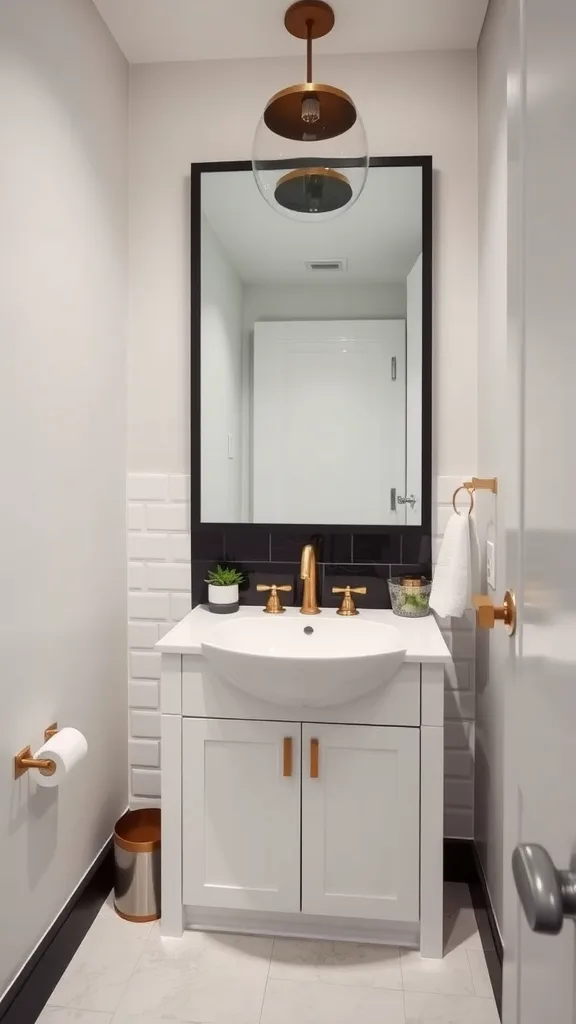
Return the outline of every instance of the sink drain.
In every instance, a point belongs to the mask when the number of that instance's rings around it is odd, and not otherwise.
[[[304,627],[303,631],[305,635],[310,635],[314,633],[314,629],[310,626],[305,626],[307,627]]]

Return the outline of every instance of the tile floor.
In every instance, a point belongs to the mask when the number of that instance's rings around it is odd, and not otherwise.
[[[134,925],[115,916],[110,900],[105,904],[39,1018],[40,1024],[165,1024],[170,1021],[198,1024],[446,1024],[498,1024],[499,1020],[468,888],[460,884],[446,884],[445,958],[441,961],[422,960],[417,952],[380,946],[187,932],[182,940],[160,939],[157,924]]]

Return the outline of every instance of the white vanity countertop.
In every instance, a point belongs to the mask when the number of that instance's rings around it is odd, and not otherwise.
[[[367,621],[379,622],[396,628],[406,649],[405,662],[445,663],[451,661],[451,655],[433,615],[419,618],[406,618],[394,615],[391,610],[379,609],[363,609],[359,614]],[[230,620],[228,616],[211,613],[206,606],[198,605],[156,644],[156,649],[164,653],[202,655],[201,644],[212,639],[215,631],[225,622]],[[264,610],[258,606],[243,606],[232,615],[233,619],[261,616]],[[300,616],[299,608],[286,608],[285,616]],[[322,609],[322,616],[336,618],[336,609]],[[303,624],[312,623],[313,617],[302,617]],[[342,629],[346,629],[347,619],[341,616]]]

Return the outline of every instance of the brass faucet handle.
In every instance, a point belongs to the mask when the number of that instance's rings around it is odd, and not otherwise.
[[[336,614],[347,616],[351,616],[359,614],[351,594],[357,594],[364,595],[368,592],[366,587],[359,587],[353,588],[348,585],[344,587],[332,587],[332,594],[343,594],[342,602]]]
[[[264,608],[264,612],[270,614],[282,614],[286,609],[282,606],[278,591],[289,592],[293,589],[291,585],[281,585],[273,584],[269,585],[263,584],[257,584],[256,588],[258,592],[270,592]]]

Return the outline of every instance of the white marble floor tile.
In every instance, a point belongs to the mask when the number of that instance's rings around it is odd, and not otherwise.
[[[111,1024],[112,1020],[112,1015],[108,1013],[104,1013],[93,1011],[79,1010],[71,1008],[67,1008],[47,1006],[42,1012],[37,1020],[37,1024]]]
[[[112,891],[103,904],[97,916],[96,920],[100,925],[102,922],[115,923],[119,927],[125,930],[136,932],[142,937],[149,934],[151,930],[158,927],[158,922],[128,922],[118,916],[114,908],[114,892]]]
[[[389,989],[402,989],[399,952],[396,948],[369,944],[275,938],[269,977],[297,981],[310,981],[346,985],[370,986]]]
[[[404,990],[428,993],[439,993],[459,995],[474,995],[474,988],[470,966],[465,949],[456,949],[445,954],[443,960],[421,958],[419,951],[402,951],[400,957]]]
[[[461,908],[446,912],[444,916],[444,941],[445,951],[449,952],[460,948],[482,950],[482,940],[478,930],[477,922],[473,908],[465,906]]]
[[[267,985],[262,1012],[261,1024],[405,1024],[403,992],[379,988],[290,981],[270,978]]]
[[[493,998],[493,991],[484,953],[482,950],[470,949],[466,950],[471,970],[475,992],[476,996]]]
[[[103,904],[97,916],[97,919],[108,918],[123,920],[119,918],[114,909],[114,891],[112,890]]]
[[[111,1024],[169,1024],[167,1017],[153,1016],[146,1014],[139,1014],[135,1016],[130,1014],[125,1014],[123,1010],[118,1010],[115,1015],[111,1018]]]
[[[432,1022],[436,1024],[499,1024],[499,1018],[495,1003],[492,999],[459,996],[405,992],[406,1024],[428,1024]]]
[[[150,928],[125,922],[114,914],[113,918],[97,918],[50,997],[48,1005],[113,1013],[116,1009],[150,934]]]
[[[266,985],[273,940],[266,938],[186,932],[182,939],[162,939],[156,931],[151,935],[118,1007],[118,1018],[124,1024],[132,1024],[142,1019],[143,1015],[202,1024],[258,1024]]]

